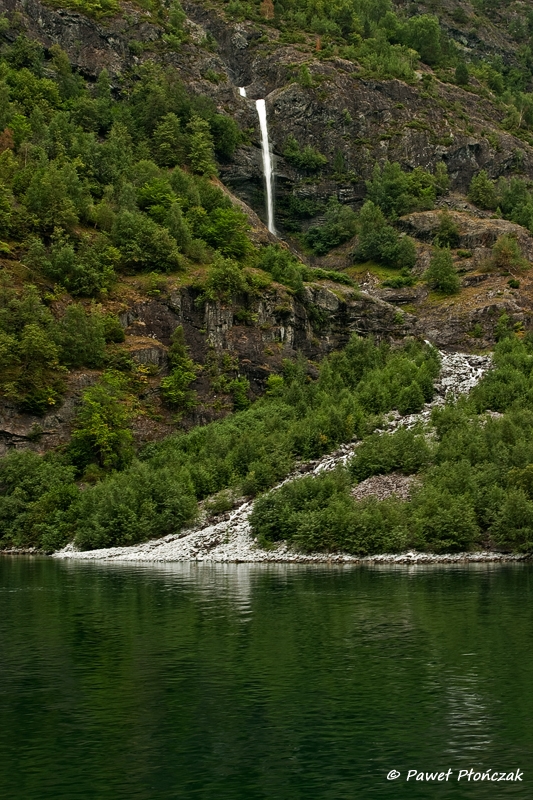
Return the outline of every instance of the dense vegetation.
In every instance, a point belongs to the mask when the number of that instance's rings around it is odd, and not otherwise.
[[[73,438],[66,454],[41,457],[30,452],[13,454],[0,461],[0,540],[3,545],[34,545],[54,549],[73,537],[81,547],[90,548],[131,543],[177,530],[195,515],[196,501],[228,487],[251,496],[270,487],[290,472],[296,459],[316,458],[355,436],[364,436],[375,424],[380,414],[396,407],[407,413],[417,411],[433,396],[433,382],[440,364],[435,350],[412,342],[397,351],[354,336],[344,351],[333,354],[322,363],[318,379],[310,380],[304,362],[286,364],[284,375],[270,377],[266,395],[249,408],[218,422],[175,436],[144,449],[140,460],[134,460],[124,407],[119,403],[124,387],[116,374],[86,392]],[[86,481],[99,477],[106,468],[116,470],[95,485],[80,492],[74,480],[83,473]],[[178,335],[173,358],[176,365],[187,359]],[[187,391],[181,384],[176,390]]]
[[[255,531],[266,543],[284,539],[303,550],[340,550],[363,555],[388,551],[399,551],[410,547],[439,552],[459,551],[489,546],[526,552],[533,549],[533,411],[531,373],[533,362],[533,340],[529,336],[522,340],[502,324],[502,337],[494,355],[494,366],[468,398],[433,410],[431,429],[406,430],[401,428],[396,433],[369,436],[358,449],[350,464],[331,473],[295,481],[257,499],[251,520]],[[357,502],[350,494],[352,485],[371,476],[394,472],[417,476],[410,501],[369,499]]]
[[[190,96],[173,71],[150,63],[125,76],[120,95],[115,96],[105,69],[92,87],[70,68],[66,55],[55,45],[48,53],[21,33],[15,38],[4,17],[6,39],[0,43],[0,216],[0,252],[11,267],[0,270],[0,395],[16,403],[21,410],[41,414],[61,401],[67,369],[108,367],[132,373],[132,361],[111,346],[123,337],[119,324],[100,308],[120,276],[146,272],[156,287],[158,273],[180,272],[199,264],[209,267],[199,285],[203,301],[255,295],[267,286],[271,277],[300,293],[304,281],[323,277],[352,284],[348,277],[330,272],[312,273],[280,247],[259,251],[250,243],[247,218],[210,179],[217,173],[217,160],[230,159],[242,136],[233,119],[220,113],[208,97]],[[162,397],[170,408],[184,412],[193,405],[193,396],[186,390],[195,369],[176,365],[162,387]]]
[[[157,296],[159,275],[193,272],[196,303],[239,301],[236,319],[250,323],[249,299],[259,297],[272,280],[282,284],[289,295],[304,300],[304,283],[322,278],[353,286],[347,274],[306,267],[283,246],[254,247],[247,219],[217,184],[218,169],[249,136],[207,96],[189,94],[174,69],[149,60],[122,75],[118,88],[104,69],[92,85],[71,69],[66,54],[55,44],[47,51],[26,37],[15,20],[0,17],[0,252],[5,268],[0,271],[0,396],[24,412],[40,415],[61,403],[70,369],[86,368],[100,371],[83,394],[68,445],[46,457],[17,452],[0,462],[0,545],[54,549],[73,539],[83,548],[130,543],[176,531],[195,517],[198,501],[224,491],[252,496],[265,492],[290,472],[296,460],[316,458],[355,436],[366,437],[352,464],[329,475],[296,481],[258,499],[252,521],[266,543],[286,538],[302,549],[343,549],[360,554],[414,546],[438,550],[461,549],[486,544],[528,550],[533,542],[528,520],[533,506],[533,455],[522,440],[531,427],[529,375],[533,345],[512,335],[504,319],[498,327],[496,367],[469,399],[434,413],[435,439],[422,430],[369,437],[380,415],[392,410],[417,413],[431,397],[439,360],[431,348],[410,342],[398,351],[354,337],[346,349],[311,367],[303,359],[269,378],[265,396],[252,404],[249,383],[228,353],[196,365],[178,327],[169,348],[169,373],[160,382],[160,398],[176,421],[196,407],[195,379],[203,370],[214,390],[231,398],[234,414],[222,421],[179,434],[136,454],[132,425],[148,375],[119,347],[125,336],[116,316],[105,307],[121,277],[144,274],[148,293]],[[529,17],[516,64],[465,62],[434,16],[395,9],[389,0],[337,0],[328,7],[305,0],[263,0],[262,5],[230,0],[225,12],[278,26],[282,42],[313,43],[317,59],[337,55],[360,63],[362,77],[397,78],[413,83],[420,58],[442,79],[488,96],[507,114],[502,125],[526,138],[533,125]],[[433,208],[449,186],[443,161],[432,171],[382,161],[366,182],[366,196],[357,211],[332,196],[321,201],[285,196],[280,214],[307,252],[320,256],[347,242],[354,261],[398,270],[388,284],[397,288],[415,283],[416,244],[396,226],[401,215]],[[468,197],[474,204],[533,230],[533,185],[522,177],[493,181],[483,170],[472,179]],[[355,182],[339,150],[331,161],[315,147],[289,136],[283,145],[283,157],[304,183],[313,183],[326,170],[334,181]],[[425,281],[436,292],[453,295],[460,286],[451,251],[459,242],[459,231],[449,214],[442,212]],[[411,501],[357,502],[349,494],[354,481],[396,470],[422,477]],[[166,8],[156,0],[142,1],[164,28],[160,52],[178,50],[187,37],[178,1]],[[510,273],[525,266],[516,238],[506,234],[496,241],[489,266]],[[65,5],[100,19],[117,11],[115,0],[69,0]],[[321,85],[304,62],[293,70],[293,79],[312,92]],[[431,96],[433,77],[425,71],[420,88]],[[315,221],[304,233],[298,224],[306,217]],[[44,432],[36,425],[29,436],[37,439]],[[488,410],[505,414],[500,420],[485,415]]]

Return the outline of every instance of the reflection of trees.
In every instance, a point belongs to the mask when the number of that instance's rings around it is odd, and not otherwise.
[[[513,762],[515,747],[531,741],[530,659],[531,615],[527,609],[529,568],[336,568],[282,565],[108,564],[2,559],[0,710],[4,724],[0,732],[0,796],[23,800],[75,797],[104,799],[226,798],[230,800],[378,797],[383,775],[392,767],[430,769],[452,766],[451,756],[476,762],[483,742],[483,762],[496,769],[505,754]],[[409,797],[424,796],[419,786]]]

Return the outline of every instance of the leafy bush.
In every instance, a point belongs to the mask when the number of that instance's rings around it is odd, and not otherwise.
[[[84,366],[91,368],[98,368],[102,366],[104,361],[106,340],[105,329],[105,323],[102,315],[94,313],[88,315],[80,304],[72,304],[67,307],[64,315],[57,325],[55,335],[56,342],[59,346],[61,361],[67,366],[73,368]]]
[[[373,475],[386,474],[394,471],[398,471],[408,475],[418,472],[429,464],[432,456],[431,450],[423,433],[401,428],[394,433],[386,435],[374,434],[367,438],[358,449],[349,466],[351,473],[359,482]]]
[[[122,211],[117,217],[113,226],[112,235],[113,240],[120,252],[125,265],[129,269],[136,271],[157,269],[163,271],[170,271],[182,268],[182,261],[175,240],[171,237],[168,231],[140,212]]]
[[[95,464],[103,470],[121,469],[131,462],[133,455],[133,437],[130,427],[131,412],[127,405],[127,382],[123,375],[107,371],[102,377],[101,381],[83,392],[82,401],[74,422],[74,428],[68,449],[70,457],[78,469],[82,472],[89,464]]]
[[[349,484],[345,470],[339,469],[332,473],[328,473],[319,477],[308,477],[290,482],[278,490],[261,497],[256,501],[250,519],[253,531],[264,543],[285,540],[303,552],[322,551],[342,551],[359,555],[365,555],[377,552],[393,552],[403,549],[408,541],[408,535],[403,523],[401,505],[393,501],[379,504],[372,500],[358,504],[348,496]]]
[[[32,452],[13,452],[0,460],[0,547],[40,547],[55,549],[65,544],[72,531],[72,526],[67,512],[78,496],[78,490],[74,481],[74,468],[64,463],[57,456],[49,455],[44,458]]]
[[[434,207],[436,197],[447,188],[447,177],[445,165],[440,166],[434,175],[420,167],[415,168],[412,172],[404,172],[398,163],[387,162],[381,167],[376,163],[373,172],[372,180],[367,181],[367,199],[380,208],[387,217],[393,219],[416,210],[426,210]]]
[[[287,286],[297,293],[303,289],[303,277],[306,272],[304,265],[299,262],[288,250],[282,248],[278,245],[269,245],[261,250],[258,266],[270,274],[274,280]]]
[[[21,410],[31,413],[42,414],[57,402],[64,388],[62,369],[59,362],[60,352],[54,338],[54,318],[42,302],[35,286],[27,284],[20,293],[16,291],[8,274],[0,271],[0,391],[3,396],[15,402]]]
[[[232,258],[243,258],[252,250],[247,234],[250,227],[245,214],[236,208],[229,208],[216,208],[197,225],[195,233],[213,247],[217,249],[225,256]]]
[[[58,283],[74,295],[92,296],[110,287],[115,278],[115,269],[120,261],[120,252],[110,244],[106,237],[100,236],[93,239],[86,236],[82,237],[77,251],[74,241],[65,235],[61,229],[56,228],[51,238],[51,247],[47,249],[41,240],[36,238],[32,240],[28,252],[27,260],[33,267],[41,270],[45,275]]]
[[[310,145],[305,145],[302,149],[298,142],[293,136],[289,136],[286,141],[284,146],[283,155],[290,164],[305,172],[316,172],[326,165],[328,161],[324,155]]]
[[[373,260],[391,267],[412,269],[416,260],[416,249],[412,240],[408,237],[401,237],[393,227],[387,224],[381,209],[369,200],[363,206],[359,215],[359,236],[357,245],[354,251],[354,260],[361,262]]]
[[[460,61],[457,65],[455,71],[455,82],[460,86],[464,86],[468,85],[469,81],[469,71],[467,66],[464,61]]]
[[[152,470],[148,464],[134,462],[128,472],[115,474],[107,480],[82,493],[74,509],[78,521],[75,544],[82,549],[92,549],[120,545],[129,545],[151,538],[179,531],[183,525],[193,521],[196,514],[196,503],[190,483],[183,474],[167,469]]]
[[[498,198],[495,181],[489,179],[486,170],[481,170],[478,174],[473,177],[471,181],[468,193],[468,200],[483,209],[493,210],[497,208],[498,204]]]
[[[250,289],[250,285],[247,274],[241,266],[234,260],[217,255],[209,269],[206,282],[203,288],[203,299],[212,301],[219,300],[227,301],[236,295],[245,293]]]
[[[336,197],[331,197],[326,210],[324,223],[318,226],[314,226],[309,229],[305,237],[306,244],[318,255],[323,255],[333,248],[347,241],[355,235],[357,215],[350,207],[341,205]]]
[[[458,246],[460,239],[460,234],[458,225],[454,222],[452,216],[446,211],[442,211],[439,216],[439,225],[435,236],[434,243],[439,247],[445,247],[454,248]]]
[[[170,375],[161,381],[161,391],[163,398],[169,405],[182,411],[191,409],[196,403],[196,394],[189,389],[190,384],[196,379],[198,368],[188,354],[188,349],[185,343],[183,329],[181,325],[174,330],[172,340],[168,355],[170,368]]]
[[[446,248],[441,249],[437,248],[431,259],[429,267],[425,273],[424,277],[428,285],[432,288],[447,295],[455,294],[460,291],[460,283],[450,250]]]
[[[515,237],[510,234],[503,234],[498,238],[493,246],[492,251],[491,265],[495,268],[507,271],[514,269],[523,269],[529,266],[528,262],[523,256],[519,245]]]

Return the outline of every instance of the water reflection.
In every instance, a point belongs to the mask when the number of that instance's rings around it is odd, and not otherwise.
[[[452,784],[436,786],[386,782],[388,770],[459,768],[480,764],[493,769],[520,768],[533,777],[533,702],[529,691],[533,677],[533,591],[531,567],[519,565],[330,566],[326,565],[62,562],[43,559],[0,560],[0,638],[0,797],[16,800],[99,800],[219,798],[230,800],[343,798],[510,797],[529,799],[532,784],[498,786]]]

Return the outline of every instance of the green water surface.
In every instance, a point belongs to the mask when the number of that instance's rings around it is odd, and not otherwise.
[[[148,565],[63,562],[44,558],[2,557],[0,565],[0,800],[262,800],[354,800],[358,798],[533,798],[533,567],[523,565],[424,568],[352,568],[269,565]],[[456,782],[459,769],[523,771],[523,782]],[[426,772],[454,770],[447,783],[406,782],[408,769]],[[386,780],[392,768],[402,773],[396,781]]]

